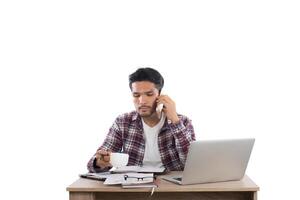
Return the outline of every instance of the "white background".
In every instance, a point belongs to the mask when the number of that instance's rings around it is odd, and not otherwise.
[[[116,116],[120,114],[134,109],[128,84],[128,75],[140,67],[153,67],[159,70],[165,78],[164,93],[170,95],[176,102],[178,112],[187,115],[192,119],[198,139],[244,137],[256,137],[256,142],[246,173],[260,186],[259,199],[294,199],[298,197],[299,167],[299,157],[296,152],[300,150],[297,137],[300,133],[299,57],[300,53],[300,7],[298,1],[267,1],[263,0],[245,1],[112,1],[12,1],[0,1],[0,121],[1,199],[41,199],[68,199],[67,186],[77,179],[78,174],[86,172],[86,163],[101,143]]]

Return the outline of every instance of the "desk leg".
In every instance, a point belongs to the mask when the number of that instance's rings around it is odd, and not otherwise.
[[[69,192],[69,200],[95,200],[96,198],[95,199],[95,194],[92,192]]]

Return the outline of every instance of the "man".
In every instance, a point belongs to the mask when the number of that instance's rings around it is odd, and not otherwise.
[[[195,140],[195,136],[194,129],[189,119],[185,116],[177,114],[175,103],[168,95],[160,95],[164,84],[164,80],[160,73],[154,69],[150,68],[140,68],[129,76],[129,85],[131,90],[136,111],[120,115],[115,121],[109,131],[103,143],[98,149],[95,155],[89,161],[87,165],[89,172],[97,172],[106,171],[111,167],[110,160],[110,152],[121,152],[129,154],[129,158],[128,165],[146,165],[158,167],[165,167],[167,171],[177,170],[183,170],[190,143]],[[160,115],[155,109],[163,104],[162,111]]]

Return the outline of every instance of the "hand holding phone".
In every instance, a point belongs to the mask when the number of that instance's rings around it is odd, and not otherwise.
[[[167,95],[159,95],[157,99],[157,112],[160,112],[158,111],[162,110],[169,121],[170,120],[172,123],[177,124],[179,122],[179,118],[176,111],[176,106],[174,101]],[[157,114],[160,118],[161,116],[161,112]]]

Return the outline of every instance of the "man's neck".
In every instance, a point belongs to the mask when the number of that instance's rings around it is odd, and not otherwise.
[[[158,124],[160,120],[157,115],[158,114],[154,113],[150,116],[148,117],[142,117],[143,120],[148,126],[153,127]]]

